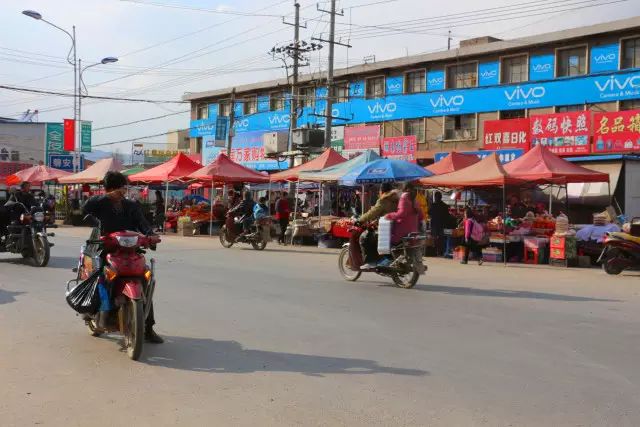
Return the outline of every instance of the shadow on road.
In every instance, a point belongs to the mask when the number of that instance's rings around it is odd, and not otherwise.
[[[417,285],[414,289],[422,291],[443,293],[455,295],[491,297],[516,298],[551,300],[554,301],[580,302],[620,302],[620,300],[612,299],[604,299],[585,297],[529,291],[515,290],[485,289],[466,287],[459,287],[435,285]]]
[[[67,257],[51,256],[49,263],[47,267],[51,268],[62,269],[66,269],[70,270],[78,265],[78,258],[74,257]]]
[[[149,345],[145,346],[145,362],[153,365],[182,370],[221,373],[284,372],[295,372],[313,376],[323,376],[323,374],[372,374],[385,373],[397,375],[422,376],[430,374],[423,370],[387,367],[383,366],[372,360],[343,358],[244,349],[237,341],[218,341],[210,339],[181,337],[165,337],[165,344],[155,346]]]
[[[0,289],[0,305],[16,302],[16,298],[15,297],[19,295],[25,294],[25,292],[13,292]]]

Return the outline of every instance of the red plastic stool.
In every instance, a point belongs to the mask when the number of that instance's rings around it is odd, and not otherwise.
[[[524,255],[523,262],[526,264],[538,264],[539,262],[539,248],[525,247],[524,250]]]

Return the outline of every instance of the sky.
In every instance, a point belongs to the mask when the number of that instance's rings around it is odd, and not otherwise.
[[[24,9],[37,10],[46,20],[69,31],[75,24],[78,56],[84,65],[95,64],[105,57],[118,57],[118,63],[93,66],[82,75],[90,95],[178,102],[185,92],[198,92],[287,76],[282,61],[268,54],[270,48],[291,42],[294,28],[283,23],[293,21],[294,0],[81,0],[1,0],[0,5],[0,85],[72,93],[74,72],[65,59],[70,46],[70,38],[58,29],[21,14]],[[344,13],[336,18],[336,31],[341,41],[350,43],[351,48],[336,46],[336,68],[362,63],[364,57],[374,55],[377,61],[396,57],[446,49],[448,30],[452,35],[454,48],[463,39],[486,35],[509,39],[640,15],[640,0],[483,0],[453,0],[448,2],[428,0],[340,0],[337,7]],[[94,131],[93,146],[103,144],[100,150],[130,152],[131,142],[109,143],[158,134],[189,125],[188,103],[133,103],[84,99],[81,119],[93,121],[93,129],[166,115],[161,119]],[[17,118],[28,109],[40,111],[39,120],[57,122],[73,117],[72,98],[0,90],[0,116]],[[311,37],[328,38],[328,15],[318,10],[330,7],[327,1],[298,0],[301,6],[301,39],[311,42]],[[315,72],[326,69],[328,48],[309,54],[309,66],[302,72]],[[166,141],[164,135],[141,139],[148,149]]]

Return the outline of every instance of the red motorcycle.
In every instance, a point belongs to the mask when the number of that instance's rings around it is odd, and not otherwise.
[[[636,270],[640,268],[640,218],[633,218],[630,223],[630,228],[629,233],[621,232],[607,232],[604,241],[604,247],[598,260],[601,264],[603,269],[607,274],[616,275],[627,269],[632,269]]]
[[[413,233],[403,238],[401,242],[391,248],[391,261],[389,265],[377,266],[373,269],[363,270],[359,268],[364,264],[363,256],[359,241],[361,234],[368,229],[372,232],[376,229],[372,226],[366,227],[354,225],[349,228],[351,235],[349,242],[343,246],[338,259],[340,272],[346,281],[357,281],[363,272],[373,272],[382,276],[390,277],[396,286],[407,289],[415,286],[421,274],[426,273],[426,267],[423,263],[422,258],[426,241],[426,235],[419,233]]]
[[[149,313],[155,287],[154,258],[147,264],[145,258],[145,249],[154,249],[161,239],[157,236],[145,236],[139,233],[129,231],[117,232],[97,238],[95,229],[92,237],[83,248],[77,271],[79,277],[67,283],[67,293],[73,284],[86,280],[99,269],[103,271],[99,277],[113,302],[111,311],[92,314],[84,314],[83,318],[92,336],[97,337],[105,333],[120,332],[123,336],[128,356],[133,360],[138,360],[142,352],[144,339],[145,321]]]

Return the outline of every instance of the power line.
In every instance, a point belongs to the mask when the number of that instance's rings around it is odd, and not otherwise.
[[[125,98],[112,97],[102,96],[82,95],[82,98],[84,98],[117,101],[138,102],[147,103],[184,103],[187,101],[163,100],[151,100],[147,99]],[[18,87],[2,85],[0,85],[0,89],[2,89],[20,92],[35,93],[46,95],[51,95],[71,97],[79,97],[81,96],[70,93],[34,89]]]
[[[94,132],[103,130],[108,129],[120,127],[127,126],[140,123],[156,120],[172,116],[180,114],[189,113],[191,110],[185,110],[158,116],[142,119],[134,121],[112,125],[105,126],[93,129]]]
[[[171,4],[137,0],[120,0],[122,1],[142,5],[178,9],[195,11],[226,15],[234,15],[246,17],[282,17],[285,15],[268,14],[264,14],[252,12],[244,12],[229,10],[225,8],[211,9],[187,6],[184,6]]]

